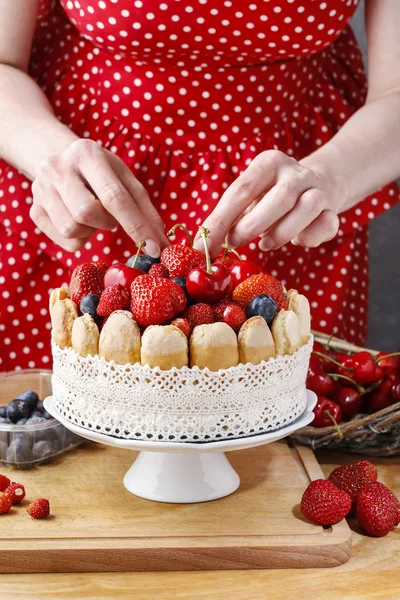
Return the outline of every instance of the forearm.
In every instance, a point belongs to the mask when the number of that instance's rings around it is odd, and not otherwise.
[[[0,157],[4,159],[26,174],[30,179],[34,179],[42,162],[51,154],[65,150],[77,137],[69,128],[59,122],[55,116],[45,95],[36,83],[24,72],[16,68],[0,63]]]
[[[350,208],[381,187],[396,179],[400,174],[400,89],[387,94],[368,102],[351,117],[331,140],[311,155],[299,162],[321,174],[321,180],[326,182],[326,193],[341,212]]]

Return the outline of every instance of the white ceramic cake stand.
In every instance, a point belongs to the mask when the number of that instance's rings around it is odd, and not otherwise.
[[[245,449],[273,442],[281,439],[310,423],[314,419],[313,409],[317,400],[316,395],[307,389],[307,407],[303,414],[290,425],[269,433],[243,438],[203,443],[189,443],[142,441],[121,439],[109,436],[75,425],[65,418],[56,410],[51,396],[44,400],[44,408],[72,432],[89,440],[107,445],[140,452],[124,478],[124,484],[128,491],[140,497],[154,501],[174,503],[192,503],[208,501],[224,497],[232,493],[239,487],[240,479],[225,456],[225,452]]]

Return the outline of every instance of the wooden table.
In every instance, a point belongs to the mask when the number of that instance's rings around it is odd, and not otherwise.
[[[400,596],[400,527],[382,539],[369,538],[361,532],[355,523],[350,523],[353,530],[353,557],[347,564],[333,569],[250,571],[231,571],[156,573],[117,573],[0,575],[0,599],[37,600],[55,599],[88,600],[116,599],[153,600],[201,599],[218,600],[287,600],[292,597],[298,600],[398,600]],[[380,479],[400,497],[400,458],[371,460],[378,468]],[[349,462],[349,457],[319,451],[318,458],[326,475],[337,465]]]

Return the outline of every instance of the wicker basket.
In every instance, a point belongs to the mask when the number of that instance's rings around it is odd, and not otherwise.
[[[400,402],[373,414],[358,414],[352,420],[340,424],[341,438],[335,427],[318,428],[311,426],[304,427],[291,436],[295,440],[314,449],[321,448],[348,453],[382,457],[400,455]],[[330,345],[335,349],[347,352],[354,353],[364,349],[333,337],[330,341]],[[315,340],[325,344],[328,340],[328,336],[314,331]],[[377,356],[378,351],[367,349],[372,355]]]

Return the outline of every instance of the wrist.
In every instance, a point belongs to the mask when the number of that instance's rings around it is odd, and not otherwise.
[[[49,156],[63,152],[73,143],[80,138],[67,127],[58,121],[55,123],[51,123],[45,128],[45,132],[40,139],[40,143],[36,146],[36,150],[31,158],[28,175],[32,180],[37,177],[43,163]]]

